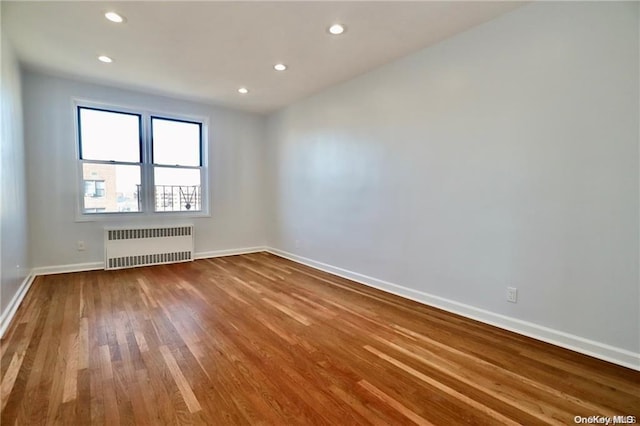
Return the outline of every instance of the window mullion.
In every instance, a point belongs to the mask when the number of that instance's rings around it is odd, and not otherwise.
[[[144,114],[143,117],[142,144],[142,162],[143,186],[143,194],[142,205],[145,212],[149,214],[154,213],[154,195],[155,197],[154,185],[151,148],[151,139],[150,118],[149,114]]]

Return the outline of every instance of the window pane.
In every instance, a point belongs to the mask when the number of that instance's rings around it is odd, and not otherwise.
[[[106,186],[104,181],[97,181],[95,182],[96,192],[96,196],[99,197],[104,197],[106,193],[105,190],[106,190]]]
[[[85,180],[84,183],[84,187],[85,197],[92,197],[95,195],[96,191],[95,185],[95,181],[91,180]]]
[[[156,118],[152,118],[153,140],[153,155],[154,163],[159,164],[189,166],[201,166],[200,160],[201,156],[200,149],[201,128],[200,124],[196,123],[176,121]]]
[[[140,177],[140,166],[83,163],[83,175],[85,191],[83,209],[83,213],[120,212],[137,212],[142,210],[139,201]],[[89,194],[88,189],[89,187],[93,192]]]
[[[140,162],[140,116],[136,115],[83,108],[79,108],[80,141],[81,145],[81,159],[130,162]]]
[[[155,210],[159,212],[166,211],[198,211],[202,210],[202,203],[200,173],[200,169],[163,168],[161,167],[154,167],[155,191]]]

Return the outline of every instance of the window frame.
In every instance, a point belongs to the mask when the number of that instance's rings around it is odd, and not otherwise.
[[[76,172],[76,222],[135,220],[170,218],[201,217],[211,217],[209,208],[210,202],[208,159],[209,132],[209,118],[204,116],[191,115],[141,107],[124,106],[111,103],[105,103],[73,98],[72,103],[74,122],[74,132]],[[180,168],[200,169],[201,210],[195,211],[155,211],[155,202],[154,168],[166,166],[153,164],[152,118],[199,124],[200,128],[200,167],[180,166]],[[140,163],[115,161],[91,160],[82,159],[81,130],[80,112],[81,108],[117,113],[138,115],[140,119],[140,140],[139,144],[140,154]],[[117,212],[85,213],[84,208],[84,186],[83,165],[85,163],[133,165],[140,167],[140,211],[134,212]]]

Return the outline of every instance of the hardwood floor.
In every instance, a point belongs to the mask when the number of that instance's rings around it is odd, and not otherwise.
[[[37,277],[1,346],[1,425],[62,424],[66,425],[259,424],[342,424],[574,424],[574,416],[640,415],[640,373],[562,349],[375,290],[265,253],[117,271],[98,271]]]

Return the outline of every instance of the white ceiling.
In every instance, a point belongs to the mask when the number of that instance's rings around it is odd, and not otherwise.
[[[191,2],[183,1],[161,2],[93,2],[20,2],[2,1],[2,25],[20,59],[26,66],[88,80],[202,101],[260,113],[270,112],[324,89],[494,18],[521,5],[515,2],[292,2]],[[126,24],[115,24],[106,20],[102,14],[112,9],[126,17]],[[334,22],[344,23],[348,30],[341,36],[330,36],[325,29]],[[112,64],[104,64],[96,60],[98,55],[109,55],[115,60]],[[276,72],[272,67],[277,61],[289,65],[288,71]],[[243,85],[250,89],[250,94],[240,95],[236,90]]]

